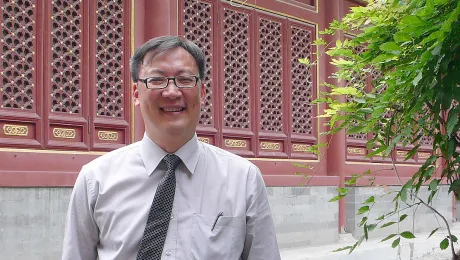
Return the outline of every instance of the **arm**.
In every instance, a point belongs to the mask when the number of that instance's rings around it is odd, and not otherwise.
[[[247,186],[247,202],[246,225],[246,237],[242,257],[245,260],[280,260],[280,254],[276,238],[276,235],[264,181],[263,180],[259,169],[252,165],[250,169]]]
[[[67,214],[65,231],[63,245],[62,260],[97,260],[97,253],[96,249],[99,239],[99,231],[96,223],[94,219],[94,207],[95,197],[93,184],[89,179],[84,166],[77,179],[71,195],[69,206]]]

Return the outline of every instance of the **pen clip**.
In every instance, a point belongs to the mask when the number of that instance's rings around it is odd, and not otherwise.
[[[218,219],[222,216],[223,216],[223,212],[220,212],[217,216],[213,224],[211,231],[213,231],[217,223]]]

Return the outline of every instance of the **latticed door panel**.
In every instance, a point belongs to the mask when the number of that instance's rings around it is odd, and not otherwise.
[[[85,2],[74,0],[66,1],[62,0],[46,1],[45,8],[45,22],[49,30],[45,30],[45,41],[44,52],[46,68],[48,68],[44,73],[44,85],[45,137],[47,147],[82,149],[88,149],[87,127],[88,105],[88,94],[83,74],[84,66],[84,44],[86,25],[84,24]]]
[[[206,59],[206,75],[203,81],[206,89],[206,94],[199,123],[202,126],[211,127],[215,128],[214,113],[215,94],[216,86],[215,74],[214,57],[215,49],[214,51],[213,39],[215,31],[215,19],[214,12],[215,6],[212,2],[191,0],[184,0],[183,13],[183,27],[182,27],[184,36],[198,45],[204,52]]]
[[[347,145],[346,150],[347,156],[347,160],[360,160],[358,161],[369,160],[364,157],[368,154],[368,152],[365,146],[368,139],[368,134],[364,133],[356,133],[352,134],[347,134]],[[345,85],[348,87],[362,88],[363,92],[368,92],[370,87],[366,79],[369,75],[364,72],[355,72],[350,80],[345,81]],[[365,51],[365,46],[358,46],[353,49],[353,53],[360,54]],[[347,102],[352,101],[350,98],[347,98]]]
[[[221,48],[221,77],[220,84],[222,84],[222,121],[223,143],[225,148],[229,149],[241,154],[253,155],[253,132],[252,128],[253,124],[253,118],[254,98],[252,89],[251,73],[252,75],[251,43],[253,36],[251,28],[253,13],[243,9],[239,9],[229,5],[223,4],[220,11],[220,19],[222,35]]]
[[[258,104],[256,114],[260,123],[258,128],[259,134],[259,147],[261,156],[279,156],[286,157],[285,145],[287,141],[287,124],[286,120],[288,102],[284,102],[286,89],[285,79],[286,69],[286,20],[262,14],[258,14],[257,19],[257,50],[256,48],[258,67],[257,88],[256,92]]]
[[[316,32],[314,27],[302,24],[290,22],[288,31],[289,33],[290,55],[290,78],[291,90],[290,95],[291,105],[290,109],[291,155],[294,157],[314,157],[314,155],[307,152],[308,147],[317,142],[317,124],[315,119],[317,114],[317,108],[312,106],[312,102],[316,97],[316,75],[317,67],[314,54],[316,50],[313,44]],[[302,59],[308,58],[312,65],[308,66],[298,61]]]
[[[92,56],[95,58],[90,60],[90,75],[96,77],[89,81],[94,85],[90,85],[91,113],[95,117],[94,124],[90,129],[94,131],[92,139],[94,149],[111,149],[119,147],[130,142],[129,120],[130,116],[130,76],[129,78],[130,36],[129,26],[130,22],[130,1],[126,0],[99,0],[97,1],[91,1],[90,16],[90,24],[91,38],[93,42],[90,43]]]
[[[314,120],[316,113],[310,102],[316,97],[316,65],[306,66],[299,63],[297,59],[308,57],[313,60],[315,50],[312,44],[316,34],[314,25],[291,21],[286,18],[262,12],[250,7],[214,0],[185,0],[180,2],[181,28],[179,32],[198,44],[204,51],[207,58],[208,70],[205,82],[208,89],[198,131],[202,141],[214,143],[241,155],[285,158],[289,157],[317,159],[314,155],[307,152],[308,146],[317,142],[317,126]]]
[[[1,71],[2,79],[0,90],[2,97],[0,105],[0,143],[20,147],[31,147],[87,150],[91,148],[90,136],[94,137],[94,149],[111,149],[119,147],[131,141],[128,124],[130,117],[130,102],[129,98],[130,86],[128,62],[130,54],[130,11],[131,1],[103,1],[55,0],[42,2],[34,1],[4,1],[0,3],[2,12],[1,20],[2,34],[0,38],[2,65]]]
[[[41,86],[38,82],[37,76],[42,70],[37,65],[38,56],[36,51],[40,49],[39,43],[37,40],[38,34],[37,30],[39,27],[36,22],[37,14],[37,7],[35,1],[4,1],[0,3],[2,15],[1,18],[1,25],[2,33],[0,37],[1,57],[2,62],[0,91],[2,98],[0,102],[0,143],[4,145],[37,147],[41,146],[41,112],[40,107],[41,95]]]

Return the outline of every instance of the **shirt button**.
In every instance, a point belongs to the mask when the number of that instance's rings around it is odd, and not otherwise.
[[[170,250],[169,252],[168,250],[166,253],[167,256],[170,256],[171,254]]]

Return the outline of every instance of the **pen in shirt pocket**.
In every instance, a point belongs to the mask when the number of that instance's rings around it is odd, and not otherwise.
[[[223,212],[220,212],[216,217],[216,218],[213,224],[211,231],[213,231],[217,223],[218,219],[222,216],[223,216]]]

